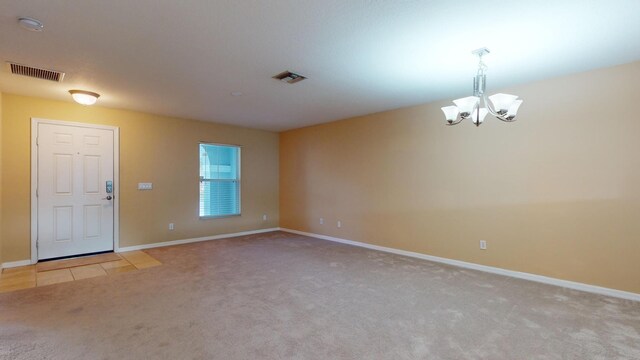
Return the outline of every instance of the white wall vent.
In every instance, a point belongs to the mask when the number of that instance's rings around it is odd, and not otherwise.
[[[66,74],[63,72],[33,67],[25,65],[9,62],[6,63],[11,73],[13,74],[31,77],[46,80],[57,82],[61,82]]]

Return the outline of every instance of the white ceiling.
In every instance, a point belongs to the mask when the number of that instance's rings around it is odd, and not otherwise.
[[[469,95],[477,61],[469,51],[486,45],[492,52],[484,60],[489,66],[489,89],[640,60],[640,0],[420,0],[79,0],[4,0],[0,2],[0,61],[10,61],[67,72],[64,82],[56,83],[9,74],[4,67],[0,72],[0,91],[72,101],[66,90],[77,88],[100,92],[99,105],[277,131],[426,102]],[[286,69],[308,76],[308,80],[289,86],[270,77]],[[44,22],[45,30],[39,33],[24,30],[17,25],[18,16],[31,16]],[[230,96],[235,91],[243,92],[244,96]]]

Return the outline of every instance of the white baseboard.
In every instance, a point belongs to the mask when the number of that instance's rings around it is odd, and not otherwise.
[[[146,249],[167,246],[185,244],[204,241],[221,239],[270,232],[277,231],[280,229],[278,228],[270,228],[266,229],[262,229],[240,232],[203,237],[186,239],[140,245],[126,247],[122,247],[115,249],[115,252],[122,252]],[[0,269],[12,268],[17,267],[30,265],[32,264],[31,260],[22,260],[18,261],[2,263]]]
[[[2,263],[1,265],[1,269],[11,268],[23,266],[31,265],[31,261],[30,259],[28,260],[23,260],[10,262]]]
[[[121,247],[115,250],[115,252],[123,252],[147,249],[168,246],[185,244],[205,241],[222,239],[241,236],[263,233],[277,231],[280,229],[278,228],[269,228],[267,229],[263,229],[232,233],[210,236],[195,238],[177,240],[155,243],[131,246],[125,247]]]
[[[380,251],[436,262],[485,272],[507,276],[571,289],[635,301],[640,301],[640,294],[602,287],[576,282],[548,277],[529,273],[521,272],[456,260],[402,250],[370,244],[323,235],[284,228],[280,228],[281,231],[287,232],[360,247]]]

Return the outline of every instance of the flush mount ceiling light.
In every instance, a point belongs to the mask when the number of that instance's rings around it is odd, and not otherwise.
[[[44,26],[42,22],[36,19],[28,17],[19,17],[18,20],[19,25],[25,29],[32,31],[34,31],[39,32],[43,30]]]
[[[69,92],[75,101],[80,104],[85,105],[91,105],[95,104],[100,95],[94,92],[87,91],[81,90],[69,90]]]
[[[489,113],[501,120],[505,122],[511,122],[515,121],[515,117],[518,110],[523,101],[518,99],[519,96],[499,93],[488,97],[489,102],[485,93],[486,85],[486,73],[487,67],[482,60],[482,56],[489,53],[488,48],[481,48],[471,52],[479,58],[479,64],[477,73],[474,78],[473,89],[473,96],[458,99],[453,101],[456,106],[449,106],[441,108],[446,117],[447,125],[454,125],[459,124],[462,120],[469,119],[478,127],[484,120],[484,117]]]

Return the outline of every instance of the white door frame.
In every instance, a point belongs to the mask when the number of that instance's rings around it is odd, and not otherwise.
[[[37,118],[31,118],[31,265],[38,262],[37,244],[38,230],[38,200],[37,196],[38,174],[38,151],[37,144],[38,124],[44,124],[63,125],[99,129],[113,130],[114,152],[114,176],[113,180],[114,190],[113,194],[114,198],[113,207],[114,212],[113,223],[114,253],[119,250],[119,184],[119,127],[103,125]]]

